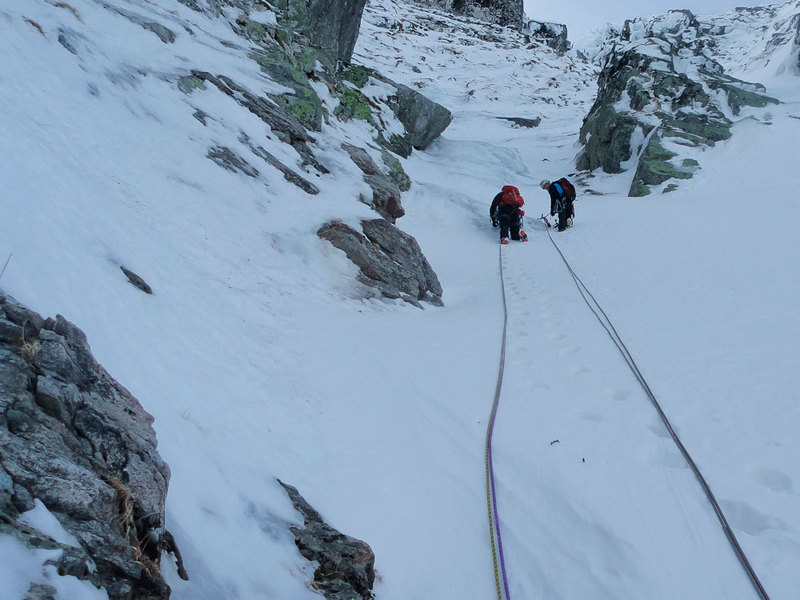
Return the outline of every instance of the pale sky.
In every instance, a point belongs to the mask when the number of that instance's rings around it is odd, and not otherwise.
[[[598,2],[594,0],[524,0],[525,12],[530,19],[567,24],[570,41],[576,41],[591,30],[608,23],[621,24],[627,19],[642,16],[660,14],[668,10],[687,8],[699,15],[722,13],[738,6],[759,6],[780,3],[748,0],[648,0],[644,3],[640,0],[616,0],[612,2]]]

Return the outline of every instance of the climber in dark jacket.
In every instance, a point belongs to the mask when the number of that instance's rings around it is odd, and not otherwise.
[[[557,182],[551,182],[547,179],[540,182],[540,187],[548,192],[551,200],[550,207],[550,216],[554,216],[558,213],[558,232],[564,231],[571,224],[570,220],[574,215],[574,211],[573,204],[562,185]]]
[[[521,229],[524,212],[520,209],[524,205],[524,201],[516,187],[512,186],[503,186],[502,190],[494,198],[489,209],[489,213],[494,227],[500,226],[500,244],[508,244],[509,232],[511,239],[519,241],[527,241],[527,235]]]

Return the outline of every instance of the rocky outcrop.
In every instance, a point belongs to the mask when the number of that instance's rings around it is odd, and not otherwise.
[[[0,530],[18,537],[31,547],[61,550],[57,565],[59,573],[86,579],[105,589],[112,600],[157,600],[169,598],[170,590],[160,575],[159,563],[164,550],[178,551],[166,528],[164,507],[170,471],[159,455],[151,416],[144,411],[138,401],[94,360],[84,333],[61,316],[47,320],[0,293]],[[79,547],[68,547],[18,521],[19,514],[32,509],[37,498],[79,542]]]
[[[731,136],[732,116],[738,116],[744,107],[762,107],[778,101],[765,95],[763,86],[738,80],[725,74],[723,69],[706,50],[709,42],[708,32],[689,11],[672,11],[649,21],[627,21],[622,31],[608,38],[605,50],[594,59],[604,62],[599,79],[597,98],[580,131],[580,142],[584,146],[575,163],[579,170],[602,169],[611,174],[633,168],[636,172],[628,195],[639,196],[650,193],[651,188],[673,180],[668,190],[675,189],[674,180],[689,179],[699,164],[693,159],[687,163],[686,149],[712,145]]]
[[[311,585],[330,600],[371,600],[375,574],[374,568],[375,556],[369,545],[362,541],[340,533],[325,522],[321,516],[302,496],[295,487],[279,481],[287,492],[295,508],[304,518],[304,527],[291,526],[291,530],[295,537],[295,542],[300,552],[307,560],[318,563]]]
[[[268,186],[274,169],[307,194],[319,194],[322,178],[330,170],[315,157],[315,135],[336,118],[345,129],[350,121],[366,122],[373,141],[366,144],[380,160],[376,161],[365,148],[345,143],[342,148],[359,167],[372,195],[355,198],[371,207],[390,225],[405,214],[400,195],[411,186],[398,157],[406,158],[415,150],[425,150],[449,125],[453,117],[449,110],[409,87],[393,81],[367,66],[350,64],[366,0],[284,0],[273,4],[252,0],[180,0],[194,10],[212,13],[225,20],[244,41],[242,51],[259,65],[263,75],[274,83],[266,94],[251,89],[228,74],[203,70],[201,65],[177,78],[176,87],[192,100],[215,88],[262,120],[269,127],[271,144],[282,142],[296,150],[298,165],[286,160],[293,153],[277,150],[251,133],[237,132],[238,145],[212,145],[205,156],[229,172],[263,181]],[[417,283],[415,277],[429,267],[415,241],[403,251],[399,232],[384,236],[385,247],[376,253],[375,246],[360,233],[337,237],[339,244],[363,248],[355,253],[360,267],[377,276],[368,278],[388,297],[403,297],[417,304],[420,299],[440,303],[441,289],[434,275],[430,281],[426,272]],[[192,115],[205,125],[224,126],[224,118],[197,108]],[[413,275],[406,277],[392,260],[412,266]],[[521,15],[521,0],[511,0],[511,4],[487,4],[487,8],[518,6]],[[365,129],[359,122],[357,140]]]
[[[470,17],[486,22],[519,29],[523,26],[524,8],[522,0],[433,0],[423,2],[427,6],[432,5],[452,14]],[[421,4],[421,0],[415,0]]]
[[[525,23],[523,32],[531,38],[544,44],[551,48],[560,54],[564,54],[569,48],[567,25],[561,24],[530,20]]]
[[[318,236],[328,241],[337,248],[345,252],[347,256],[360,270],[362,282],[377,289],[383,297],[393,299],[400,298],[421,308],[420,301],[425,301],[441,307],[442,288],[435,273],[422,253],[418,244],[413,237],[401,231],[383,219],[361,221],[362,233],[338,221],[328,223],[318,230]]]
[[[359,119],[368,122],[375,130],[375,141],[388,150],[402,157],[408,157],[413,149],[424,150],[447,128],[452,120],[452,115],[449,110],[412,89],[389,79],[376,71],[365,67],[355,66],[342,71],[339,85],[340,103],[333,113],[342,120]],[[391,122],[398,122],[400,127],[388,127]],[[372,88],[371,95],[366,94],[368,87]],[[403,131],[402,135],[395,132],[399,129]]]
[[[342,63],[349,63],[357,40],[362,13],[367,0],[287,0],[287,10],[283,13],[308,36],[309,45],[329,53]]]

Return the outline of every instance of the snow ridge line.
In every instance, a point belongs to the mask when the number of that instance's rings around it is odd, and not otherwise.
[[[548,228],[547,233],[551,242],[560,256],[573,279],[579,292],[590,309],[607,332],[618,349],[653,405],[673,440],[696,477],[702,488],[718,519],[725,535],[752,584],[756,592],[761,600],[770,600],[768,595],[744,552],[726,518],[712,490],[688,451],[683,444],[638,367],[638,366],[607,315],[598,302],[575,272],[556,243]]]
[[[496,389],[486,435],[485,454],[485,459],[488,515],[493,563],[498,600],[510,600],[510,596],[505,564],[497,505],[492,455],[492,439],[496,415],[498,410],[503,380],[506,350],[508,312],[503,273],[503,256],[501,245],[499,255],[499,264],[504,318],[500,357]]]

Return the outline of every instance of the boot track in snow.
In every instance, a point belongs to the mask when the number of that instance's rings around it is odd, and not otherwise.
[[[628,349],[608,316],[574,270],[553,238],[548,224],[546,230],[549,239],[567,269],[584,301],[612,340],[652,404],[677,447],[702,488],[732,549],[760,599],[769,600],[768,595],[732,530],[712,490],[667,417]],[[486,435],[485,454],[487,501],[492,554],[498,600],[511,600],[498,512],[492,451],[493,432],[500,401],[505,367],[508,320],[508,308],[503,267],[503,249],[501,245],[499,267],[503,306],[503,330],[497,384]]]

